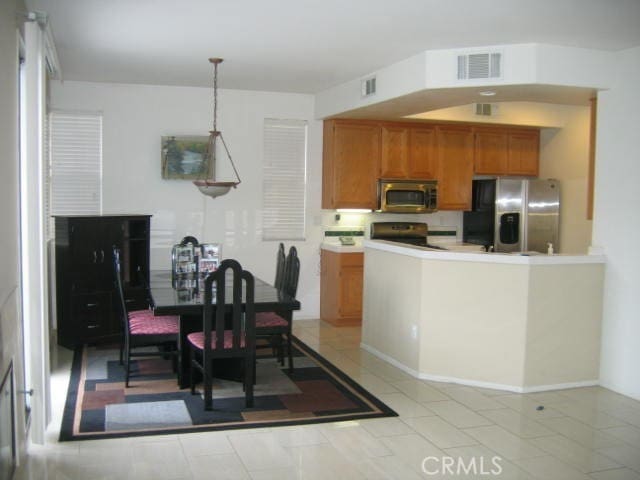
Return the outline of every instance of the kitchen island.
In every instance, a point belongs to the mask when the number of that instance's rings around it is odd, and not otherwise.
[[[379,240],[365,240],[362,348],[419,378],[521,392],[539,391],[597,384],[599,376],[599,357],[605,257],[600,255],[529,255],[438,251]]]

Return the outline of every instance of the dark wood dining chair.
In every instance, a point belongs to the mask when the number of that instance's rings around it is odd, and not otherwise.
[[[118,305],[123,327],[123,337],[120,349],[120,355],[121,365],[124,361],[125,373],[125,387],[129,388],[129,381],[131,374],[131,357],[171,356],[175,370],[178,352],[177,348],[179,329],[179,316],[155,316],[152,310],[148,309],[128,311],[122,285],[120,259],[120,249],[113,247],[113,262],[115,281],[118,298]],[[144,352],[134,350],[144,347],[157,346],[159,351],[150,351],[146,348]]]
[[[256,315],[256,336],[262,337],[277,338],[279,342],[279,356],[282,363],[284,363],[281,346],[283,335],[286,339],[289,372],[293,371],[292,338],[292,311],[284,311],[282,312],[258,312]],[[295,246],[291,246],[284,262],[284,272],[281,285],[278,289],[280,293],[295,298],[299,281],[300,263]]]
[[[280,243],[278,248],[276,266],[276,273],[274,282],[274,286],[278,289],[282,289],[282,283],[284,279],[285,267],[285,247],[283,243]]]
[[[236,260],[226,259],[220,263],[219,268],[206,277],[204,284],[203,330],[187,335],[190,350],[191,370],[190,381],[191,393],[195,394],[195,380],[194,373],[196,369],[203,373],[204,410],[211,410],[213,406],[212,384],[213,380],[213,360],[219,358],[235,358],[244,360],[244,381],[245,401],[248,408],[253,407],[253,387],[255,376],[255,339],[254,278],[251,273],[243,269]],[[232,284],[232,305],[226,305],[227,290],[226,285],[231,277]],[[244,284],[244,310],[243,307],[243,282]]]

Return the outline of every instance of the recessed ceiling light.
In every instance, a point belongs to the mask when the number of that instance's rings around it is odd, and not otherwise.
[[[489,90],[485,91],[481,91],[477,93],[482,96],[495,96],[496,94],[496,92],[494,91]]]

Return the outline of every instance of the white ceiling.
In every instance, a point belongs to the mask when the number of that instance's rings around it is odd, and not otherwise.
[[[213,56],[226,58],[220,69],[220,88],[309,93],[315,93],[361,76],[425,50],[518,43],[545,43],[616,51],[640,45],[640,0],[264,0],[25,0],[29,9],[48,13],[61,65],[63,78],[69,80],[195,86],[210,86],[212,69],[207,59]]]

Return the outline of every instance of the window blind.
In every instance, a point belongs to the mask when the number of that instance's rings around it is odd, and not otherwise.
[[[307,122],[300,120],[287,120],[265,119],[264,124],[263,202],[263,240],[304,240],[305,234],[306,165],[307,151]]]
[[[88,215],[101,214],[102,207],[102,115],[97,113],[55,112],[49,114],[49,173],[48,190],[49,210],[48,215]]]

